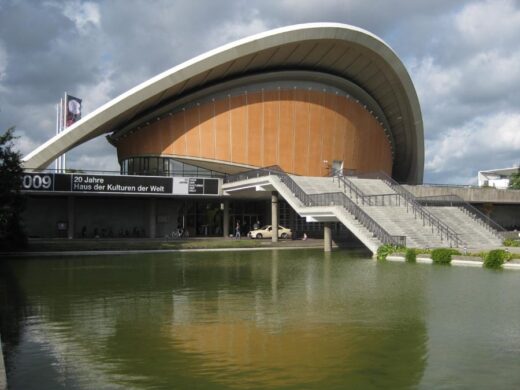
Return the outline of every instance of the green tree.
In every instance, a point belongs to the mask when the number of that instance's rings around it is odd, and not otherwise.
[[[21,157],[20,153],[14,150],[14,127],[10,127],[4,134],[0,135],[0,249],[6,250],[17,249],[25,246],[27,240],[26,235],[21,222],[21,217],[25,204],[24,199],[20,191],[22,182],[23,170],[21,163]]]
[[[516,173],[514,173],[510,176],[509,187],[511,189],[520,189],[520,171]]]

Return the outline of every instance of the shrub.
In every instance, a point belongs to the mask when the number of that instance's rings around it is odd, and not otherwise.
[[[520,241],[514,239],[508,238],[503,241],[503,245],[509,247],[520,247]]]
[[[496,249],[498,250],[492,250],[485,255],[484,260],[484,266],[490,268],[497,268],[501,267],[504,263],[504,262],[509,261],[512,257],[510,253],[506,251],[501,249]]]
[[[405,258],[406,262],[416,262],[417,253],[415,249],[411,248],[407,248],[405,254]]]
[[[380,246],[377,251],[377,259],[380,260],[386,260],[386,257],[391,254],[403,249],[403,247],[398,246],[390,244],[387,244]]]
[[[450,264],[452,259],[452,255],[455,254],[461,254],[456,250],[448,248],[438,248],[433,250],[432,250],[431,254],[432,260],[434,263],[443,264]]]

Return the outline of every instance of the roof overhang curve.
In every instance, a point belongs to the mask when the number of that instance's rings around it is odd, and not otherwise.
[[[49,165],[55,158],[74,147],[100,135],[118,130],[140,115],[166,102],[223,81],[249,74],[280,69],[303,69],[332,74],[354,82],[374,98],[383,110],[395,142],[395,155],[393,175],[400,182],[422,183],[424,164],[424,140],[422,118],[418,99],[411,79],[404,65],[392,49],[383,41],[368,31],[349,25],[333,23],[310,23],[279,28],[245,38],[205,53],[170,69],[138,85],[100,107],[46,142],[23,158],[24,166],[28,169],[42,169]]]

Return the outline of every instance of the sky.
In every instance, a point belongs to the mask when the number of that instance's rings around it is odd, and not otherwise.
[[[0,132],[16,125],[16,146],[23,156],[55,134],[55,105],[65,92],[83,99],[84,115],[142,82],[197,55],[243,37],[278,27],[307,22],[336,22],[350,24],[371,31],[389,44],[402,60],[414,83],[420,102],[425,130],[425,183],[476,184],[477,171],[520,165],[520,0],[394,0],[189,0],[185,1],[165,0],[60,1],[46,0],[0,0]],[[67,168],[119,171],[115,150],[102,136],[67,153]]]

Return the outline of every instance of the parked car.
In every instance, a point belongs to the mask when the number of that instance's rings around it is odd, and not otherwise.
[[[258,238],[256,239],[267,238],[272,238],[273,234],[271,225],[267,225],[257,229],[253,230],[248,233],[248,236],[253,239]],[[291,238],[292,234],[291,229],[289,229],[279,225],[278,228],[278,238]]]

